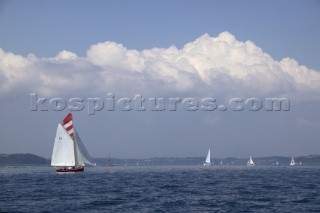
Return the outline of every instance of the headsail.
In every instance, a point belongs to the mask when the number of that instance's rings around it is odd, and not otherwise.
[[[96,165],[97,164],[92,161],[90,156],[87,150],[82,142],[80,137],[76,131],[75,132],[75,139],[76,149],[75,147],[77,154],[77,159],[78,165],[83,166],[87,165],[96,166]]]

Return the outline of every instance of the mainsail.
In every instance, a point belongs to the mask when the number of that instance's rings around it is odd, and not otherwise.
[[[51,166],[74,166],[76,165],[74,144],[73,140],[65,129],[61,124],[58,124],[52,155],[51,162]]]
[[[206,162],[202,165],[207,166],[211,165],[211,157],[210,150],[209,148],[208,153],[205,161]]]
[[[72,115],[73,114],[69,113],[62,122],[58,124],[54,145],[52,155],[51,162],[51,166],[60,167],[72,167],[71,169],[75,170],[77,168],[81,168],[83,171],[83,167],[87,165],[93,166],[97,165],[91,160],[91,158],[89,154],[81,140],[80,136],[78,134],[75,130],[72,120]],[[67,172],[67,168],[63,168],[66,170]]]

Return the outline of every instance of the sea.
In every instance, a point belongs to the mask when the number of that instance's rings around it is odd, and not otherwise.
[[[314,166],[310,167],[304,166],[256,166],[252,167],[242,166],[218,166],[204,167],[200,165],[194,166],[121,166],[105,167],[99,166],[90,168],[86,167],[84,172],[78,173],[67,173],[59,174],[55,172],[54,168],[48,166],[20,167],[0,167],[0,212],[124,212],[282,212],[297,212],[301,213],[314,212],[320,212],[320,167]]]

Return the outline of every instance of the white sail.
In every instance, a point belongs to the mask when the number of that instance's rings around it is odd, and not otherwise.
[[[202,165],[207,166],[211,165],[211,157],[210,150],[209,148],[208,153],[205,161],[206,162]]]
[[[255,165],[253,161],[251,156],[250,155],[249,161],[247,163],[248,166],[254,166]]]
[[[87,150],[82,142],[80,137],[76,131],[74,129],[75,135],[75,140],[76,148],[75,146],[76,154],[76,161],[78,166],[83,166],[87,165],[94,166],[97,165],[92,161],[90,156]]]
[[[293,157],[292,158],[290,163],[290,167],[291,166],[297,165],[296,164]]]
[[[57,172],[79,172],[84,171],[84,166],[88,165],[95,166],[91,158],[81,140],[79,136],[76,132],[73,124],[71,111],[63,120],[62,122],[58,124],[51,161],[51,165],[55,167]]]
[[[51,161],[51,165],[54,166],[74,166],[76,165],[75,161],[74,144],[73,140],[72,139],[69,134],[61,124],[58,124],[52,155]]]
[[[206,159],[205,163],[206,162],[207,163],[211,163],[211,157],[210,150],[209,148],[208,153]]]

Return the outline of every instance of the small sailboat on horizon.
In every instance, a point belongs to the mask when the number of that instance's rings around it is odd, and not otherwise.
[[[208,153],[206,159],[203,165],[204,166],[211,166],[212,165],[211,162],[211,157],[210,150],[209,148]]]
[[[292,158],[290,164],[290,166],[295,166],[296,164],[293,157]]]
[[[62,122],[58,124],[54,144],[51,161],[51,166],[55,167],[57,172],[80,172],[84,171],[84,167],[88,165],[89,166],[95,166],[96,164],[92,161],[90,156],[84,145],[81,140],[80,136],[78,134],[75,130],[74,126],[71,111],[63,120]]]
[[[251,155],[247,163],[247,166],[255,166],[254,162],[253,161]]]
[[[108,158],[107,165],[108,167],[112,167],[113,165],[109,154],[109,160]]]

